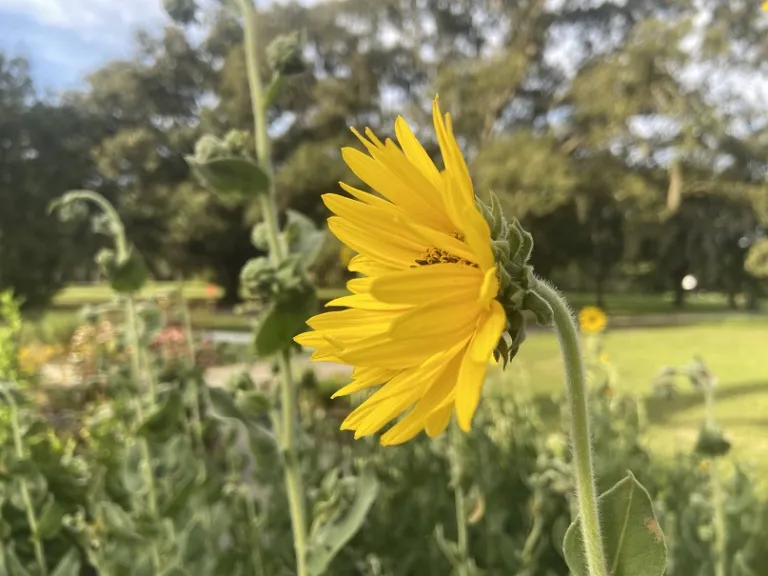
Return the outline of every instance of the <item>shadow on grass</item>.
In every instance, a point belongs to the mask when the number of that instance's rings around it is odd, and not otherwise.
[[[646,413],[650,424],[664,423],[677,413],[690,409],[703,406],[704,401],[700,393],[686,392],[669,399],[651,396],[640,397],[645,404]],[[716,392],[716,401],[731,399],[762,393],[768,394],[768,381],[763,380],[742,383],[724,388],[719,388]],[[557,399],[550,396],[536,396],[534,401],[544,421],[548,423],[555,422],[561,413]],[[725,425],[728,419],[734,424],[768,425],[768,418],[750,418],[748,413],[744,418],[717,419],[721,424]]]

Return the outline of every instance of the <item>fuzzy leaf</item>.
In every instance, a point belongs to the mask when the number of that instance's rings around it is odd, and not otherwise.
[[[149,415],[138,429],[137,434],[155,439],[162,442],[168,441],[178,431],[183,419],[183,413],[184,409],[182,395],[178,390],[173,390],[168,395],[164,402]]]
[[[286,210],[287,223],[283,233],[285,236],[287,244],[291,253],[299,255],[300,266],[302,270],[306,271],[314,262],[322,250],[325,238],[325,234],[323,230],[318,230],[313,221],[306,216],[294,210]]]
[[[663,576],[667,559],[667,550],[663,535],[653,509],[651,499],[645,489],[630,472],[626,477],[598,498],[598,502],[601,515],[600,519],[609,572],[613,576]],[[589,576],[585,560],[584,546],[578,519],[571,524],[566,533],[563,544],[563,550],[567,565],[574,576]]]
[[[236,402],[239,409],[248,416],[257,417],[267,413],[271,407],[271,402],[269,397],[262,390],[252,390],[239,394]]]
[[[186,474],[173,486],[171,498],[161,508],[162,517],[173,517],[182,511],[188,504],[197,487],[197,475],[191,472]]]
[[[198,178],[211,189],[222,195],[253,195],[265,193],[269,190],[269,176],[254,162],[244,158],[232,157],[223,157],[200,161],[190,157],[187,160]]]
[[[50,574],[50,576],[79,576],[81,565],[80,553],[79,555],[77,548],[70,548],[70,550],[63,556],[54,570]]]
[[[6,565],[9,576],[32,576],[30,572],[23,565],[17,555],[13,547],[9,546],[6,552]]]
[[[149,272],[142,256],[135,248],[130,248],[127,258],[123,261],[116,264],[110,275],[110,285],[116,292],[129,294],[137,292],[145,285],[149,277]]]
[[[209,391],[209,397],[213,414],[216,418],[235,420],[243,422],[247,422],[247,418],[236,405],[232,394],[225,389],[216,387],[211,387]]]
[[[314,288],[308,284],[291,292],[290,296],[267,307],[259,319],[254,342],[257,354],[262,357],[270,356],[292,345],[294,337],[305,329],[305,322],[311,315],[316,305],[316,296]]]
[[[37,535],[40,540],[48,539],[56,535],[60,530],[65,512],[63,508],[56,502],[53,496],[49,494],[41,512],[37,528]]]
[[[749,565],[745,558],[745,555],[743,551],[738,551],[734,556],[732,566],[732,570],[731,572],[732,576],[757,576],[757,574]]]
[[[100,510],[106,524],[109,528],[112,535],[123,540],[135,542],[140,542],[144,539],[137,532],[133,521],[129,515],[117,504],[103,500],[99,505]]]
[[[368,511],[374,502],[378,493],[379,488],[377,479],[372,471],[367,470],[357,479],[357,492],[354,502],[344,518],[338,522],[325,526],[314,532],[314,536],[310,544],[310,549],[308,555],[308,571],[311,576],[321,576],[326,573],[329,565],[336,555],[357,532],[365,521]]]

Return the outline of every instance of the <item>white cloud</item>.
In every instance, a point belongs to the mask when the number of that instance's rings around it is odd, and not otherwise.
[[[161,0],[0,0],[0,10],[29,16],[41,24],[65,29],[98,31],[106,37],[116,28],[131,28],[159,22],[165,18]]]

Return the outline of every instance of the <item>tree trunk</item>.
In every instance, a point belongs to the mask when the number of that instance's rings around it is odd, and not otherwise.
[[[224,290],[223,295],[216,305],[221,309],[230,309],[240,302],[239,290],[240,282],[240,271],[230,267],[224,267],[219,269],[217,276],[218,283]]]
[[[684,276],[684,274],[675,274],[673,277],[674,299],[673,304],[674,308],[679,309],[684,308],[685,302],[685,291],[682,285],[682,279]]]
[[[596,303],[599,308],[605,309],[605,283],[606,279],[604,274],[598,273],[596,277],[595,290]]]

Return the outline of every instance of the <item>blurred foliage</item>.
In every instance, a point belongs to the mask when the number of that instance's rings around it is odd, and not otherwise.
[[[245,372],[233,375],[225,387],[208,387],[202,377],[207,358],[196,342],[194,355],[178,321],[184,315],[183,302],[170,293],[146,303],[140,311],[140,338],[157,385],[157,402],[149,405],[141,383],[131,381],[120,302],[110,303],[85,315],[93,330],[81,337],[109,334],[92,342],[117,353],[70,383],[44,386],[17,370],[16,335],[20,325],[7,297],[0,326],[0,387],[15,400],[0,404],[0,536],[3,566],[12,574],[38,574],[33,543],[40,542],[51,574],[152,574],[151,549],[156,547],[164,574],[289,574],[293,550],[279,454],[273,440],[270,413],[277,392],[273,375],[256,381]],[[299,446],[315,538],[327,531],[369,481],[378,483],[379,493],[359,531],[332,558],[324,573],[337,575],[442,576],[450,572],[449,550],[456,535],[447,436],[432,441],[424,437],[401,446],[382,449],[373,437],[355,441],[337,428],[349,409],[363,398],[328,401],[328,394],[343,382],[320,382],[308,371],[300,384],[299,404],[302,424]],[[470,548],[475,566],[484,574],[562,575],[566,570],[560,543],[569,524],[573,504],[565,405],[558,420],[541,412],[534,401],[513,396],[505,372],[496,371],[472,432],[462,442],[463,473],[460,480],[468,496]],[[600,493],[632,472],[648,490],[670,550],[669,576],[714,575],[713,566],[724,563],[730,575],[762,574],[768,569],[768,558],[762,545],[768,537],[768,504],[756,494],[755,476],[737,465],[732,474],[712,475],[712,457],[693,452],[665,462],[653,459],[645,447],[646,421],[641,398],[617,393],[608,362],[597,340],[587,346],[591,388],[590,399]],[[715,379],[699,359],[679,372],[704,391]],[[152,457],[150,470],[143,467],[136,438],[146,438]],[[22,479],[27,487],[37,527],[32,531],[21,490]],[[150,476],[159,505],[154,514],[146,507]],[[15,449],[14,429],[18,429],[22,450]],[[143,418],[137,418],[137,401],[143,403]]]

